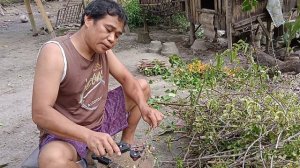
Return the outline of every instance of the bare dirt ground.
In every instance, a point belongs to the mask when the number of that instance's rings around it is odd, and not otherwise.
[[[50,39],[50,35],[40,35],[34,38],[32,35],[30,22],[25,23],[21,23],[19,17],[26,12],[24,4],[16,4],[5,7],[4,16],[0,16],[0,110],[0,165],[5,165],[10,168],[19,167],[23,161],[38,145],[38,137],[39,133],[31,119],[31,95],[35,63],[38,50],[43,43]],[[147,44],[140,44],[136,42],[136,34],[132,33],[122,37],[119,44],[114,49],[120,59],[136,77],[146,78],[137,71],[137,65],[141,59],[145,58],[150,59],[159,59],[167,62],[168,58],[157,54],[149,53],[145,52],[148,46]],[[149,165],[154,164],[154,157],[157,157],[156,164],[159,167],[175,167],[171,164],[158,164],[159,160],[171,160],[175,154],[169,152],[163,140],[159,141],[156,135],[160,130],[155,130],[150,137],[145,137],[145,133],[148,127],[141,121],[137,133],[137,141],[153,141],[155,138],[154,146],[156,149],[156,155],[151,157]],[[165,41],[183,41],[186,37],[182,35],[172,35],[163,31],[152,31],[151,36],[153,39]],[[163,93],[163,91],[168,85],[158,77],[151,77],[147,80],[153,80],[154,82],[151,86],[153,91],[153,95],[158,95]],[[62,2],[47,2],[45,6],[46,11],[52,16],[52,21],[55,22],[55,16],[58,9],[62,7]],[[45,26],[41,20],[41,16],[37,11],[35,4],[32,4],[33,11],[38,28]],[[187,59],[190,53],[187,49],[184,53]],[[111,87],[115,87],[117,82],[111,81]],[[167,113],[168,109],[163,109],[163,113]]]

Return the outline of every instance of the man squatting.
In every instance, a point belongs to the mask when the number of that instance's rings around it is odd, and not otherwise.
[[[157,127],[163,118],[163,114],[155,109],[151,108],[146,102],[150,96],[150,88],[146,80],[140,79],[135,79],[133,76],[117,58],[111,49],[115,46],[119,38],[122,34],[124,26],[127,24],[127,17],[124,11],[117,3],[110,0],[94,0],[85,8],[81,21],[81,29],[74,33],[55,38],[45,43],[40,49],[37,61],[33,86],[32,109],[32,118],[40,130],[40,150],[38,163],[40,168],[72,168],[87,167],[81,162],[86,156],[89,150],[97,155],[114,154],[112,153],[121,154],[117,145],[114,141],[111,136],[122,131],[122,135],[121,140],[129,144],[134,144],[134,134],[138,123],[141,117],[153,128]],[[119,82],[121,86],[108,92],[109,73]]]

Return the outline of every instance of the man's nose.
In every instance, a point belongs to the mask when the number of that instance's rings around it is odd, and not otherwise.
[[[114,33],[110,33],[108,37],[108,41],[112,43],[114,43],[116,39],[116,38]]]

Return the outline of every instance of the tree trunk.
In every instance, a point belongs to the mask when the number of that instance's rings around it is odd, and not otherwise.
[[[277,66],[279,71],[280,70],[282,73],[289,72],[295,72],[296,74],[300,73],[300,61],[299,59],[293,60],[282,61],[277,59],[274,57],[262,51],[257,51],[254,55],[254,57],[256,61],[259,65],[263,65],[269,67],[275,67]]]

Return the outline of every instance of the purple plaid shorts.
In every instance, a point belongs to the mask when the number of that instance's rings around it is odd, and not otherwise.
[[[114,135],[119,132],[126,128],[128,125],[127,119],[128,115],[125,108],[125,100],[123,91],[122,87],[119,87],[115,89],[108,92],[108,95],[105,107],[104,117],[101,125],[93,130],[98,132],[102,132],[107,133],[111,135]],[[64,141],[69,143],[74,146],[78,154],[81,158],[85,158],[87,154],[88,150],[87,146],[85,143],[73,140],[60,138],[54,135],[48,134],[41,142],[39,146],[40,149],[47,144],[52,141]]]

